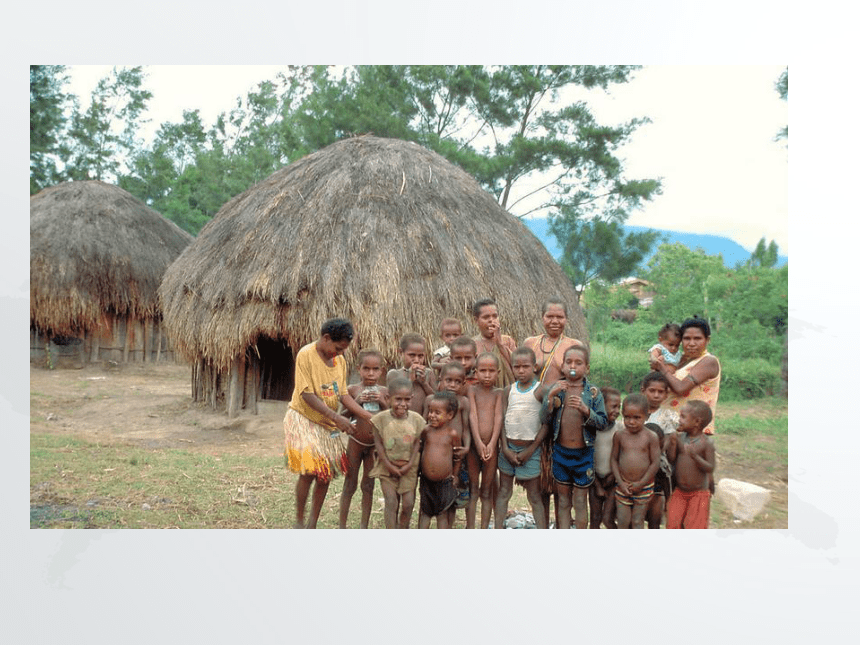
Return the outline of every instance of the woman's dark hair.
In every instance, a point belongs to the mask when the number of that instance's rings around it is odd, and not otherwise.
[[[485,306],[492,305],[497,307],[495,300],[491,298],[484,298],[474,302],[472,306],[471,311],[473,318],[478,318],[481,312],[481,309]]]
[[[693,316],[695,317],[686,319],[682,324],[680,328],[680,332],[682,337],[685,332],[688,328],[695,327],[701,329],[701,330],[706,338],[710,338],[711,334],[710,326],[706,320],[697,316]]]
[[[344,340],[352,341],[354,334],[354,329],[350,321],[342,318],[333,318],[324,322],[321,328],[320,335],[328,335],[332,341],[337,342]]]
[[[568,313],[566,303],[559,297],[551,297],[544,302],[542,308],[542,315],[546,314],[547,311],[550,305],[558,305],[562,307],[565,317],[567,317]]]

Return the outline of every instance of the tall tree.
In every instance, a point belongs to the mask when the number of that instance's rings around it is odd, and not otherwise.
[[[118,176],[127,158],[138,146],[137,131],[142,122],[141,118],[152,93],[142,87],[145,77],[142,66],[130,68],[113,68],[110,74],[100,80],[91,95],[91,103],[85,112],[76,111],[73,117],[70,130],[71,152],[67,168],[68,176],[73,179],[113,179]]]
[[[65,92],[64,88],[69,79],[66,65],[30,65],[30,191],[31,195],[46,187],[56,184],[61,180],[61,173],[59,165],[63,163],[66,151],[64,145],[64,132],[67,120],[66,111],[74,106],[75,102],[73,95]]]
[[[786,68],[780,76],[775,85],[775,88],[781,99],[787,101],[788,99],[788,68]],[[776,140],[784,139],[788,139],[788,126],[783,127],[776,136]]]
[[[553,219],[549,228],[563,247],[559,262],[571,280],[578,298],[592,280],[599,278],[602,282],[611,283],[630,275],[635,271],[653,246],[661,236],[657,231],[625,232],[622,225],[616,221],[594,218],[586,220],[563,216]]]

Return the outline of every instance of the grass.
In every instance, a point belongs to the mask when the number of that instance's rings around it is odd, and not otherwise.
[[[31,431],[30,442],[31,528],[287,528],[293,524],[295,476],[285,470],[282,457],[275,455],[265,458],[224,454],[218,456],[176,449],[146,449],[136,445],[119,443],[97,443],[77,438]],[[772,500],[763,513],[750,523],[736,524],[730,512],[714,498],[711,510],[712,528],[788,528],[787,484],[788,426],[787,401],[773,398],[719,405],[716,446],[719,457],[717,479],[728,477],[762,485],[774,491]],[[319,522],[319,528],[336,528],[343,477],[332,481]],[[370,528],[383,528],[381,489],[375,486]],[[509,509],[530,510],[523,489],[516,485]],[[348,527],[358,528],[361,493],[357,491],[352,501]],[[458,512],[457,529],[463,526],[463,514]],[[411,526],[418,525],[416,508]]]

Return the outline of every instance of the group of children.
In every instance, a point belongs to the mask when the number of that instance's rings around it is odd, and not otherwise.
[[[516,380],[502,389],[496,387],[501,366],[498,354],[478,352],[476,341],[463,335],[459,321],[445,318],[440,330],[444,345],[427,360],[426,341],[418,334],[405,334],[400,343],[402,367],[389,371],[381,387],[384,358],[377,350],[362,350],[358,357],[359,382],[348,387],[350,396],[373,415],[369,420],[355,419],[346,452],[348,465],[340,505],[339,527],[345,528],[361,467],[361,528],[368,528],[375,478],[383,488],[385,528],[409,528],[418,490],[420,495],[418,528],[428,528],[435,517],[438,528],[452,528],[458,508],[464,508],[466,528],[476,528],[477,502],[481,500],[480,528],[488,528],[494,513],[496,528],[503,528],[515,480],[524,486],[537,528],[549,528],[550,495],[554,495],[556,527],[570,528],[572,521],[579,528],[659,528],[665,514],[667,528],[707,528],[712,476],[715,464],[714,445],[701,433],[711,420],[711,408],[699,401],[689,401],[676,413],[660,406],[670,393],[666,376],[654,371],[645,376],[639,392],[622,397],[618,389],[597,387],[589,381],[589,352],[584,346],[572,346],[563,354],[563,378],[553,384],[538,381],[535,353],[524,345],[511,351],[509,368]],[[669,325],[660,330],[660,345],[649,351],[678,355],[678,344]]]

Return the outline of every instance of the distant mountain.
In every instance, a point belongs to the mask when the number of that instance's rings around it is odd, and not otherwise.
[[[680,243],[692,249],[702,248],[707,255],[714,255],[721,254],[726,267],[732,268],[738,263],[745,263],[752,254],[730,238],[720,236],[655,229],[664,235],[666,243]],[[561,250],[554,236],[550,233],[548,220],[544,218],[522,219],[523,222],[545,246],[554,259],[558,259]],[[625,230],[635,232],[648,230],[648,227],[632,226],[624,226]],[[784,266],[788,260],[787,256],[779,255],[778,266]],[[642,262],[647,265],[650,255]]]

